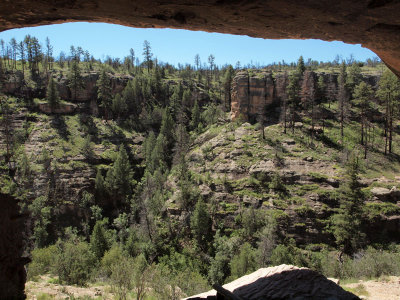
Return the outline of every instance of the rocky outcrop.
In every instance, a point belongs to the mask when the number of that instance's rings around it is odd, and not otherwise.
[[[24,248],[23,243],[23,237],[25,216],[20,214],[17,200],[8,195],[0,194],[0,299],[25,299],[24,286],[26,279],[26,274],[24,265],[28,263],[29,259],[25,257],[22,257]]]
[[[381,187],[375,187],[371,189],[371,193],[375,199],[380,201],[387,202],[392,202],[396,203],[396,202],[400,201],[400,190],[395,187],[395,186],[390,189],[385,188]]]
[[[379,0],[361,1],[339,0],[334,2],[325,0],[315,1],[273,0],[267,2],[250,0],[242,1],[205,0],[200,2],[189,0],[171,0],[162,2],[154,0],[139,0],[134,2],[127,0],[108,1],[104,0],[90,1],[79,0],[71,1],[37,1],[16,0],[0,2],[0,31],[15,28],[78,21],[104,22],[144,28],[172,28],[246,35],[254,37],[278,39],[286,38],[299,39],[320,39],[328,41],[337,40],[353,44],[359,44],[370,49],[380,56],[396,74],[400,76],[400,2],[391,0]]]
[[[97,88],[96,84],[100,74],[97,72],[82,73],[83,81],[83,88],[77,91],[76,99],[74,99],[73,93],[68,85],[68,79],[66,74],[56,73],[52,74],[56,83],[60,98],[63,100],[68,100],[80,102],[92,101],[97,99]],[[44,98],[46,94],[47,78],[45,77],[37,79],[37,88],[27,87],[22,77],[22,74],[19,70],[14,73],[7,73],[2,82],[1,91],[6,94],[27,98]],[[122,92],[129,80],[133,79],[133,77],[128,75],[116,75],[108,73],[108,76],[111,82],[112,93],[115,94]]]
[[[268,114],[268,119],[274,115],[275,111],[274,107],[281,106],[283,100],[287,97],[286,92],[286,88],[289,82],[288,75],[284,73],[275,74],[273,78],[272,73],[262,72],[250,75],[248,72],[242,71],[237,73],[233,80],[231,95],[231,119],[235,120],[239,118],[246,121],[255,122],[261,119],[265,120],[264,115]],[[322,77],[327,88],[323,91],[325,97],[332,100],[337,98],[337,80],[338,74],[315,73],[309,70],[305,71],[300,84],[301,90],[300,89],[301,102],[306,103],[313,95],[316,99],[323,95],[318,95],[317,84],[318,77]],[[367,82],[375,88],[379,80],[379,76],[369,75],[364,75],[363,80]]]
[[[290,265],[281,265],[276,267],[263,268],[251,273],[223,286],[224,289],[230,291],[239,299],[246,299],[250,300],[263,299],[322,299],[360,299],[352,293],[346,291],[334,282],[328,279],[324,276],[316,272],[306,268],[300,268]],[[187,298],[187,300],[214,299],[228,299],[214,290]]]
[[[77,107],[77,105],[70,103],[60,103],[56,108],[52,109],[49,103],[40,103],[38,106],[40,111],[44,112],[45,113],[67,114],[69,114],[74,113]]]
[[[231,119],[234,120],[240,118],[247,121],[249,120],[256,121],[258,116],[264,115],[267,106],[272,104],[278,98],[274,96],[275,86],[271,73],[261,73],[256,76],[251,76],[246,72],[239,72],[233,79],[231,98]]]

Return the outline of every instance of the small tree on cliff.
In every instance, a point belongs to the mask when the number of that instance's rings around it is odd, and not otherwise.
[[[105,71],[105,69],[104,68],[101,72],[96,84],[98,88],[98,99],[100,103],[100,106],[103,107],[106,117],[107,120],[108,118],[110,109],[112,108],[112,98],[111,83]]]
[[[46,95],[46,99],[48,102],[52,111],[59,105],[60,100],[56,84],[52,76],[50,76],[49,82],[47,88]]]
[[[343,61],[340,68],[340,71],[338,79],[338,90],[339,110],[341,134],[342,143],[343,142],[344,134],[344,123],[347,118],[348,113],[349,109],[348,108],[349,104],[348,97],[348,90],[346,84],[347,79],[346,66],[345,62]]]
[[[84,87],[83,76],[82,78],[81,72],[78,61],[73,59],[72,64],[70,70],[68,74],[68,85],[70,89],[71,89],[73,93],[73,98],[75,102],[77,98],[77,93],[78,91],[83,89]]]

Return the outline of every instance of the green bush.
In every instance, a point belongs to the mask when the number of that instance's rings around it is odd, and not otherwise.
[[[110,277],[112,272],[112,266],[120,261],[124,255],[122,249],[119,245],[115,243],[111,248],[110,250],[106,251],[102,259],[101,260],[101,273],[108,277]]]
[[[64,242],[59,240],[56,245],[57,248],[55,260],[55,269],[60,281],[69,284],[85,285],[89,279],[93,270],[96,265],[96,258],[90,248],[88,243],[75,238],[76,239],[70,239]]]
[[[54,264],[55,258],[56,253],[57,249],[55,245],[44,248],[38,248],[34,249],[31,253],[32,257],[32,260],[27,269],[27,274],[28,280],[34,280],[37,276],[51,272]]]

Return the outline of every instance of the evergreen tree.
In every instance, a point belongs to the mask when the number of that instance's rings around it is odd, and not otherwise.
[[[231,107],[231,86],[232,82],[235,72],[232,66],[230,65],[229,65],[225,72],[224,79],[223,77],[223,82],[225,109],[228,111],[230,111]]]
[[[91,249],[98,261],[104,256],[104,254],[109,248],[105,233],[104,225],[102,221],[97,221],[93,229],[93,231],[90,238],[90,247]]]
[[[143,44],[143,54],[145,63],[147,67],[148,72],[150,72],[150,70],[153,66],[152,65],[152,58],[153,54],[151,52],[151,48],[150,44],[146,39]]]
[[[354,62],[353,62],[351,66],[348,68],[347,69],[347,77],[346,82],[347,88],[351,96],[352,94],[353,96],[356,86],[358,86],[362,80],[361,69],[358,63]]]
[[[241,248],[239,254],[235,255],[232,259],[231,264],[230,262],[231,272],[231,279],[235,279],[245,275],[255,270],[256,266],[256,261],[255,257],[256,253],[252,246],[248,243],[245,243]]]
[[[348,107],[348,91],[346,86],[347,76],[346,69],[346,65],[344,61],[343,61],[340,67],[340,71],[338,79],[338,92],[339,110],[339,114],[341,133],[341,138],[343,143],[344,133],[344,124],[346,117],[347,119]]]
[[[146,166],[146,167],[150,172],[151,174],[154,170],[154,164],[152,161],[152,154],[153,150],[155,147],[156,139],[153,131],[151,131],[149,135],[146,139],[144,143],[145,160]]]
[[[132,178],[131,169],[128,156],[123,145],[121,145],[119,151],[117,158],[114,163],[113,166],[114,185],[114,189],[121,195],[129,195],[131,192],[131,182]]]
[[[360,108],[361,122],[361,137],[360,141],[361,145],[364,145],[364,158],[366,159],[367,154],[368,138],[368,121],[370,114],[371,108],[371,104],[373,93],[371,86],[364,82],[362,82],[355,87],[353,97],[355,99],[356,103]]]
[[[126,114],[128,108],[126,103],[125,98],[121,97],[121,95],[120,94],[116,94],[112,101],[112,109],[114,116],[116,116],[118,120],[124,115]]]
[[[52,76],[50,76],[49,82],[47,88],[46,95],[46,99],[48,102],[52,111],[59,105],[60,101],[60,100],[56,84]]]
[[[305,65],[303,57],[304,56],[300,56],[297,63],[296,71],[300,77],[300,79],[305,71]]]
[[[387,69],[383,74],[379,82],[379,86],[377,94],[380,100],[384,102],[385,110],[385,129],[384,133],[385,139],[385,155],[392,152],[393,128],[393,121],[399,111],[398,107],[400,95],[400,81],[394,73]]]
[[[192,130],[196,131],[200,123],[200,111],[197,100],[196,99],[193,108],[191,112],[191,116],[190,127]]]
[[[100,169],[97,169],[97,172],[95,180],[95,184],[96,198],[101,199],[103,198],[106,190],[103,176]]]
[[[206,248],[207,244],[211,239],[211,218],[208,211],[207,205],[203,201],[201,197],[197,202],[191,219],[191,226],[192,232],[199,246],[204,249]]]
[[[98,99],[100,102],[100,106],[103,107],[106,117],[108,120],[109,112],[112,107],[112,97],[111,82],[107,75],[105,71],[105,69],[103,69],[96,84],[98,89],[97,95]]]
[[[364,199],[364,195],[361,190],[361,186],[359,182],[359,163],[357,158],[353,157],[349,161],[346,168],[345,181],[342,187],[342,194],[339,212],[331,217],[331,226],[333,234],[336,240],[336,243],[342,252],[342,253],[351,254],[355,252],[361,245],[364,238],[364,234],[361,230],[362,210]]]
[[[77,92],[83,89],[84,87],[84,83],[80,68],[78,61],[74,60],[73,59],[71,67],[68,74],[68,84],[69,88],[73,91],[73,98],[75,102],[77,98]]]
[[[291,119],[291,123],[292,133],[294,133],[295,119],[295,113],[298,108],[300,104],[300,84],[301,76],[299,72],[296,71],[289,74],[289,83],[286,90],[287,94],[288,102],[290,110]]]

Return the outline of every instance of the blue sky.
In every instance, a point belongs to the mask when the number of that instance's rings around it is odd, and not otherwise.
[[[122,58],[128,54],[130,47],[134,49],[137,56],[142,60],[143,40],[149,40],[154,56],[161,61],[177,65],[179,63],[193,63],[195,54],[199,54],[202,62],[207,62],[207,58],[210,54],[214,54],[216,64],[221,65],[227,63],[234,64],[239,60],[242,65],[257,62],[262,65],[284,60],[288,62],[296,61],[301,54],[306,60],[310,58],[320,61],[331,61],[338,55],[345,59],[353,54],[356,60],[363,60],[376,56],[373,52],[358,45],[352,45],[339,42],[327,42],[319,40],[270,40],[223,34],[167,29],[144,29],[132,28],[118,25],[99,23],[84,23],[80,22],[9,30],[0,33],[0,38],[7,42],[14,36],[19,42],[27,34],[35,36],[44,44],[46,37],[49,37],[56,56],[62,51],[68,53],[71,45],[80,46],[91,53],[94,57],[104,59],[106,55]]]

